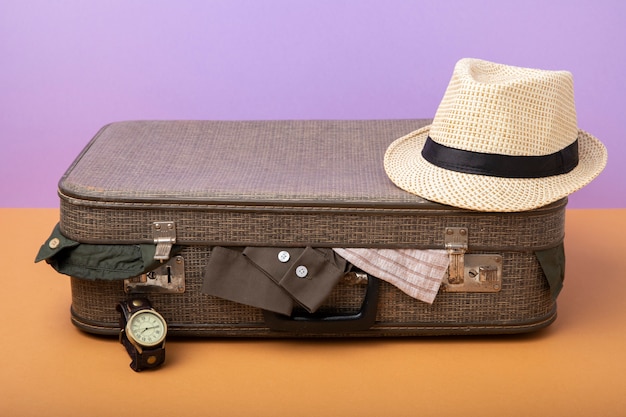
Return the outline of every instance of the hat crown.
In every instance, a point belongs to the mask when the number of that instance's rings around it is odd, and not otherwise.
[[[475,59],[467,58],[459,61],[456,65],[450,82],[435,116],[430,131],[430,137],[439,144],[458,149],[483,153],[522,156],[548,155],[561,150],[574,142],[578,135],[572,76],[568,71],[549,71],[508,66]]]

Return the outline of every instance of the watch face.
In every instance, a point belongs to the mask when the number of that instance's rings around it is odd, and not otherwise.
[[[167,326],[165,321],[162,316],[155,312],[150,310],[144,310],[136,313],[131,316],[127,324],[126,329],[127,335],[143,346],[155,346],[163,342],[166,336]]]

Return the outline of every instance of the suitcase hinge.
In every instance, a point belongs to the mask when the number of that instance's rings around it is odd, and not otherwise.
[[[155,260],[166,261],[169,259],[172,246],[176,241],[176,227],[174,222],[153,222],[153,237],[156,248],[154,258]]]
[[[447,227],[445,231],[444,243],[450,257],[450,262],[447,275],[442,282],[442,290],[448,292],[497,292],[501,290],[502,272],[502,256],[494,254],[468,254],[468,229],[464,227]]]

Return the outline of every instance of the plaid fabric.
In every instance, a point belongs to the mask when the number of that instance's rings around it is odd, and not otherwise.
[[[449,256],[447,251],[441,250],[395,249],[342,248],[332,248],[335,252],[360,269],[392,284],[408,295],[419,300],[432,304],[436,296],[449,264]]]

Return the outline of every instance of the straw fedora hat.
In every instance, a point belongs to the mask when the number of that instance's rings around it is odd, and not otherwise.
[[[585,186],[604,169],[607,159],[607,150],[598,139],[577,128],[572,75],[566,71],[549,71],[508,66],[466,57],[456,64],[452,77],[431,125],[422,128],[396,140],[388,147],[384,159],[384,168],[389,178],[400,188],[429,200],[457,207],[481,211],[510,212],[534,209],[558,200]]]

